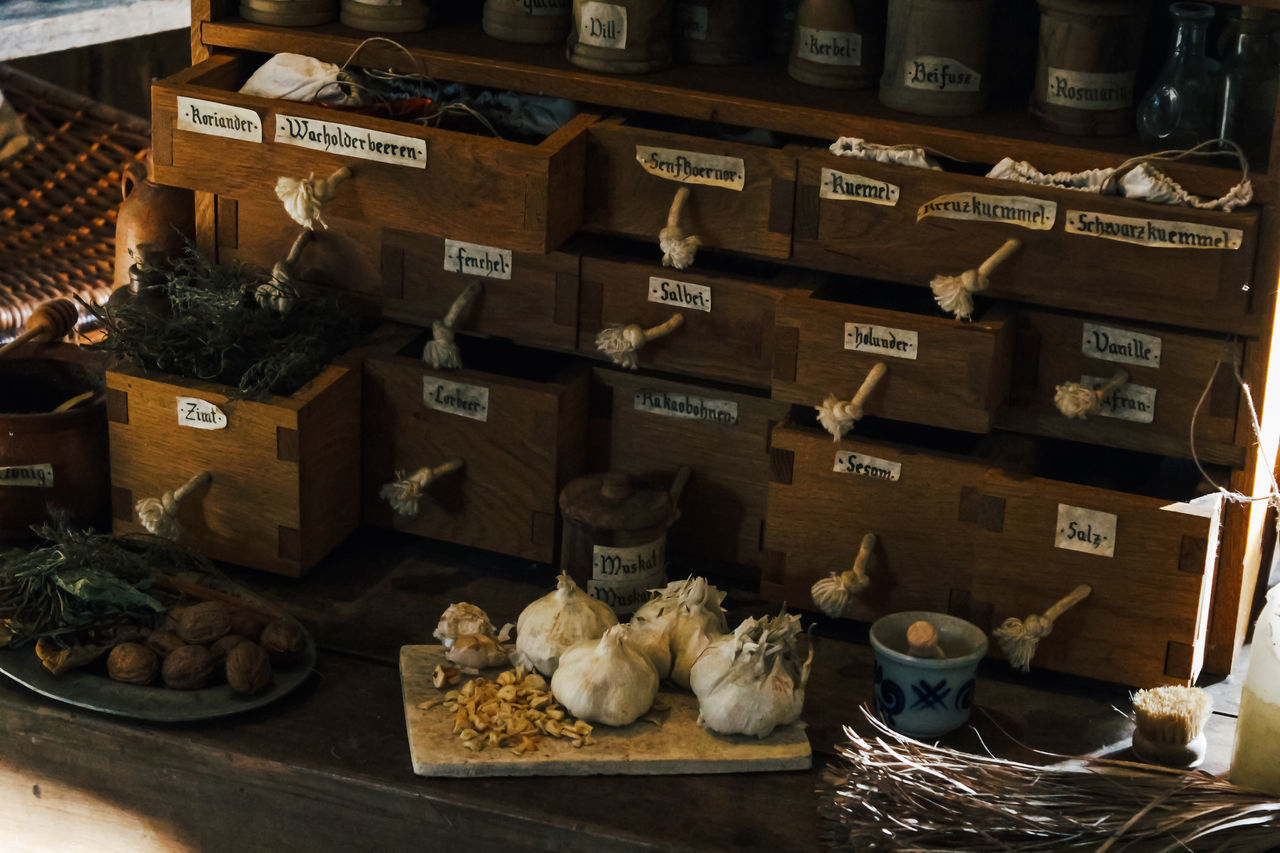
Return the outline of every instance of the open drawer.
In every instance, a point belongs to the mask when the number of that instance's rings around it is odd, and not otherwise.
[[[326,176],[344,164],[354,173],[325,212],[397,229],[536,253],[549,252],[577,230],[581,222],[585,131],[597,118],[581,114],[536,145],[338,111],[310,103],[260,98],[237,93],[255,66],[252,58],[220,54],[152,86],[153,155],[157,182],[211,192],[234,199],[258,197],[281,177]]]

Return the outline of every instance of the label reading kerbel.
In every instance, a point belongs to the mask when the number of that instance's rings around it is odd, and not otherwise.
[[[745,185],[745,162],[740,158],[636,145],[636,159],[645,171],[653,175],[672,181],[726,188],[741,191]]]
[[[1157,389],[1135,384],[1123,384],[1102,399],[1096,415],[1139,423],[1152,423],[1154,419]],[[1108,381],[1107,377],[1081,376],[1080,384],[1095,390],[1103,386]]]
[[[869,324],[845,323],[844,349],[912,360],[917,360],[919,345],[917,331],[898,329]]]
[[[862,202],[887,206],[895,206],[900,196],[900,188],[896,185],[855,174],[841,172],[823,167],[821,174],[820,198],[825,199]]]
[[[277,114],[276,119],[275,141],[309,149],[413,168],[425,169],[427,160],[426,141],[411,137],[315,119]]]
[[[1032,230],[1050,230],[1056,221],[1057,202],[1032,197],[995,195],[967,192],[939,196],[925,203],[918,209],[917,222],[927,217],[935,217],[958,220],[998,222],[1020,226]]]
[[[627,9],[619,5],[590,0],[581,4],[578,32],[578,40],[584,44],[599,47],[617,49],[625,49],[627,45]]]
[[[1107,557],[1114,557],[1117,518],[1115,514],[1063,504],[1058,504],[1057,525],[1054,546],[1058,548]]]
[[[228,418],[220,408],[214,404],[199,398],[183,397],[176,397],[177,418],[179,426],[205,430],[219,430],[228,427]]]
[[[981,82],[981,74],[956,60],[944,57],[930,56],[919,56],[904,65],[904,84],[907,88],[947,92],[980,92]]]
[[[257,143],[262,143],[262,128],[260,116],[253,110],[200,99],[177,96],[177,129],[181,130]]]
[[[705,41],[708,36],[708,11],[707,6],[696,3],[678,3],[675,8],[675,14],[676,30],[683,38],[698,41]]]
[[[821,64],[844,66],[861,66],[861,58],[862,37],[860,33],[823,30],[799,25],[797,29],[795,49],[797,58]]]
[[[39,463],[35,464],[0,467],[0,487],[20,487],[51,488],[54,484],[53,466],[48,463]]]
[[[1118,216],[1087,211],[1067,210],[1065,233],[1099,238],[1149,247],[1183,249],[1238,250],[1242,245],[1243,234],[1241,230],[1190,222]]]
[[[444,245],[443,269],[448,272],[461,273],[485,278],[511,280],[513,264],[511,251],[477,244],[446,239]]]
[[[1112,362],[1159,368],[1161,359],[1162,341],[1160,337],[1125,329],[1084,322],[1081,351],[1086,357]]]
[[[634,409],[638,411],[669,417],[710,422],[725,425],[735,425],[738,419],[738,405],[736,401],[712,399],[693,395],[654,390],[643,389],[636,392],[634,398]]]
[[[489,401],[489,391],[487,387],[454,382],[430,376],[424,376],[423,401],[427,408],[484,422],[487,418]]]
[[[1051,105],[1084,110],[1105,110],[1126,109],[1132,104],[1134,93],[1133,87],[1135,74],[1131,72],[1085,72],[1049,67],[1047,71],[1045,101]]]
[[[902,466],[900,463],[860,454],[849,451],[841,451],[836,454],[833,471],[871,478],[895,482],[900,479]]]
[[[712,290],[709,286],[677,281],[654,276],[649,278],[648,301],[688,309],[708,312],[712,311]]]
[[[618,613],[631,613],[649,600],[650,590],[662,587],[666,582],[665,537],[636,546],[617,546],[595,545],[592,552],[592,572],[586,589],[590,596],[605,603]]]

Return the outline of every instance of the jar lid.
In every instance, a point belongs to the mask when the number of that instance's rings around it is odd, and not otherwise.
[[[617,530],[633,530],[667,525],[673,514],[671,495],[665,490],[649,488],[622,472],[606,472],[577,478],[566,485],[560,495],[559,504],[565,519],[592,527]]]

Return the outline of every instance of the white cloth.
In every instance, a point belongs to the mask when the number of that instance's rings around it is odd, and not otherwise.
[[[261,66],[240,89],[241,93],[260,97],[332,104],[346,104],[352,100],[337,83],[341,72],[339,66],[302,55],[287,53],[281,53],[274,56]]]

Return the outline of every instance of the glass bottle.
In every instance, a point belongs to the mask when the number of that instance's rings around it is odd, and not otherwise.
[[[1215,136],[1234,141],[1243,149],[1251,164],[1262,166],[1267,159],[1277,93],[1277,60],[1265,9],[1245,6],[1229,28],[1214,117]]]
[[[1233,783],[1280,795],[1280,585],[1269,590],[1266,603],[1255,625],[1249,662],[1242,693],[1229,778]]]
[[[1213,136],[1213,113],[1215,94],[1206,52],[1206,30],[1214,15],[1213,7],[1201,2],[1175,2],[1169,8],[1174,24],[1171,52],[1155,82],[1141,100],[1138,110],[1138,133],[1145,143],[1166,148],[1189,148]]]

